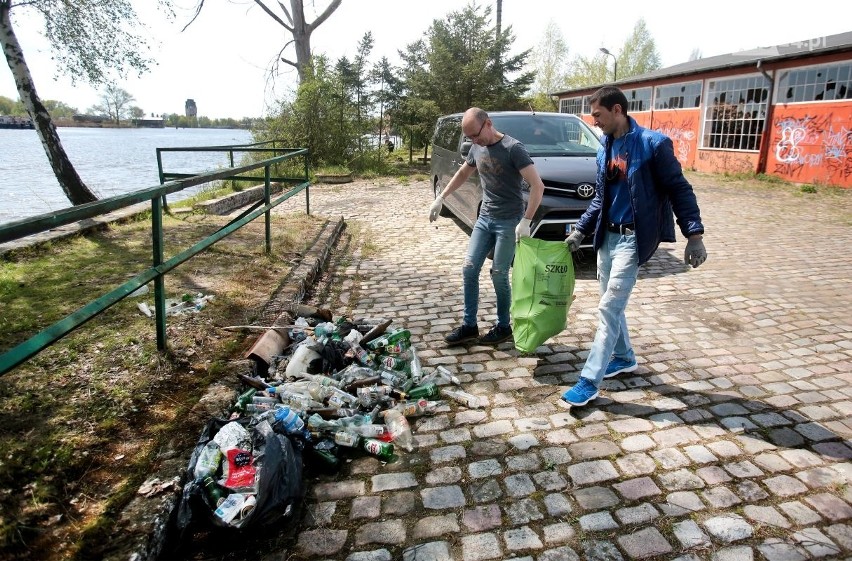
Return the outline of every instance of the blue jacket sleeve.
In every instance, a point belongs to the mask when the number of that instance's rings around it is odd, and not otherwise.
[[[654,153],[654,163],[655,181],[659,188],[664,190],[670,202],[680,230],[685,237],[695,234],[703,234],[704,230],[696,197],[692,187],[683,174],[681,165],[674,154],[672,141],[669,137],[665,137],[656,145]]]

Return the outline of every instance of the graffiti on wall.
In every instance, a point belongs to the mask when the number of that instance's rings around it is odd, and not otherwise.
[[[746,173],[753,173],[756,166],[757,154],[719,150],[703,150],[698,152],[698,158],[701,166],[697,166],[700,170],[715,173],[725,173],[729,174]]]
[[[672,119],[660,122],[654,129],[667,136],[672,140],[676,157],[682,164],[686,164],[690,163],[690,153],[695,142],[696,136],[696,128],[693,117],[682,117],[679,123]]]
[[[813,114],[805,112],[798,114],[791,111],[774,119],[773,134],[774,173],[795,181],[802,182],[819,180],[831,183],[846,184],[852,177],[852,120],[845,111],[841,117],[833,113]]]

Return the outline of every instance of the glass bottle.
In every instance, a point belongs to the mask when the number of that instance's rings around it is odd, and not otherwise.
[[[361,446],[364,451],[384,461],[389,461],[393,458],[394,446],[392,443],[384,442],[366,437],[362,442]]]
[[[439,392],[437,385],[430,381],[429,383],[411,388],[407,393],[409,398],[427,398],[437,396]]]

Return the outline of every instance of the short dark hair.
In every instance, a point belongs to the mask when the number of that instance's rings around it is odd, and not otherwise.
[[[612,86],[603,86],[590,97],[589,103],[591,104],[595,103],[600,105],[611,111],[614,105],[617,104],[621,105],[623,114],[628,115],[628,102],[626,96],[619,88]]]

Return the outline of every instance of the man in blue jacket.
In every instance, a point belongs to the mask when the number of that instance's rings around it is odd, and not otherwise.
[[[695,195],[674,154],[672,141],[663,134],[640,127],[627,113],[628,102],[623,92],[616,87],[604,86],[591,96],[590,105],[595,124],[604,132],[603,145],[597,156],[598,168],[595,197],[564,242],[575,252],[586,235],[593,232],[601,297],[599,304],[599,322],[595,338],[577,384],[563,394],[562,399],[573,406],[583,406],[598,396],[598,387],[603,379],[637,369],[637,362],[629,340],[625,311],[629,297],[637,279],[639,266],[650,259],[661,241],[675,242],[673,211],[682,234],[688,239],[684,258],[685,264],[697,267],[705,261],[707,256],[702,239],[704,229]]]

